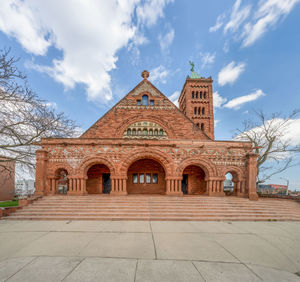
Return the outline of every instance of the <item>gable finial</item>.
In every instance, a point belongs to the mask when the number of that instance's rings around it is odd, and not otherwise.
[[[190,61],[189,62],[190,66],[191,64],[191,72],[194,72],[194,68],[195,66],[194,62]]]
[[[147,79],[149,76],[149,72],[146,70],[144,70],[141,75],[144,79],[144,80],[148,80]]]

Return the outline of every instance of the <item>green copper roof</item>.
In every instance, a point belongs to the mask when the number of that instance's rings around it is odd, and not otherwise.
[[[194,71],[192,72],[191,73],[190,78],[193,79],[198,79],[202,77],[196,72]]]
[[[189,61],[189,63],[191,66],[191,73],[190,78],[193,79],[198,79],[202,77],[198,74],[198,73],[194,71],[194,63],[191,61]]]

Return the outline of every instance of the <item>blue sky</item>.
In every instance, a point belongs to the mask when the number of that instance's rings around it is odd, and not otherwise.
[[[243,120],[253,118],[253,110],[262,109],[267,113],[277,112],[288,113],[300,106],[300,31],[300,0],[274,0],[256,1],[228,0],[224,1],[180,0],[128,0],[120,1],[104,0],[66,1],[50,0],[5,0],[0,4],[0,48],[11,47],[13,55],[20,57],[19,66],[27,74],[31,87],[43,98],[49,101],[59,111],[64,112],[85,130],[141,81],[140,73],[146,68],[150,73],[150,79],[165,95],[170,97],[175,101],[190,71],[189,60],[194,61],[196,70],[201,76],[212,76],[213,80],[216,125],[215,132],[216,140],[230,140],[233,136],[236,128],[241,128]],[[281,177],[289,178],[291,187],[300,189],[299,166],[290,169],[283,175],[273,178],[271,182],[285,184]],[[300,117],[294,120],[289,137],[296,143],[300,143]]]

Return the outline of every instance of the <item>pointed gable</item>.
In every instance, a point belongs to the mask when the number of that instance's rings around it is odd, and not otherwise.
[[[147,79],[149,75],[145,70],[142,75],[144,79],[132,90],[92,126],[80,137],[83,138],[118,138],[147,139],[160,139],[164,136],[164,139],[195,139],[210,140],[210,138],[202,131],[188,118],[163,94]],[[131,135],[131,130],[135,130],[135,135]],[[159,135],[154,135],[157,129]],[[129,137],[126,133],[128,129]]]

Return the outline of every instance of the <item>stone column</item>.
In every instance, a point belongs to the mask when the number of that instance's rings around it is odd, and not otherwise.
[[[247,175],[246,179],[247,183],[246,184],[246,188],[248,191],[248,195],[250,200],[258,200],[257,190],[256,188],[257,168],[257,154],[253,153],[249,153],[247,156]]]
[[[46,179],[47,171],[47,163],[48,159],[47,155],[48,155],[47,151],[41,150],[37,150],[36,153],[36,182],[35,193],[33,193],[37,196],[46,194],[45,193],[46,190],[47,192],[47,183]]]
[[[182,177],[170,177],[166,179],[166,195],[178,196],[182,196],[183,194],[181,190],[181,185]]]
[[[119,177],[111,178],[112,184],[112,188],[110,194],[111,195],[127,195],[127,191],[126,186],[127,177],[123,177],[117,176]]]

